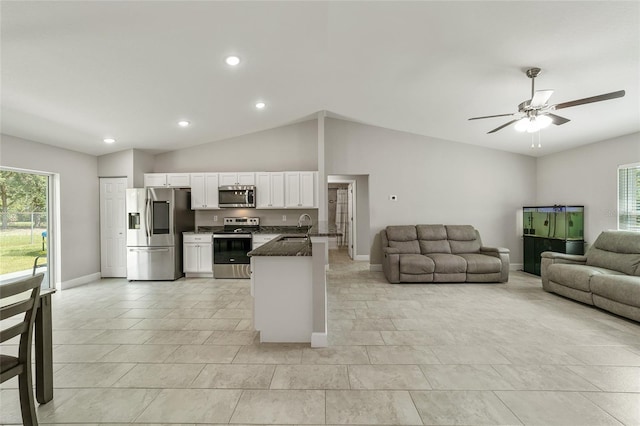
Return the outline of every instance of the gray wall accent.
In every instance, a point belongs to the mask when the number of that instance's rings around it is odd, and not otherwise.
[[[0,157],[2,166],[59,174],[60,178],[60,234],[61,250],[59,254],[61,262],[61,280],[64,282],[100,272],[99,202],[98,162],[97,157],[6,135],[2,135],[0,146]]]
[[[379,231],[388,225],[427,223],[470,224],[479,229],[484,244],[510,248],[512,263],[522,263],[522,250],[521,231],[518,226],[519,209],[535,200],[535,158],[459,143],[432,138],[335,119],[326,118],[326,175],[352,174],[369,175],[370,235],[371,241],[370,264],[381,264]],[[398,195],[398,201],[389,201],[389,195]],[[514,135],[514,143],[527,143],[522,141]]]
[[[602,231],[617,228],[617,167],[620,165],[640,162],[640,133],[632,134],[592,144],[538,158],[537,163],[536,202],[540,205],[554,204],[585,205],[585,240],[592,243]]]
[[[154,168],[155,159],[155,155],[153,155],[143,151],[133,149],[133,188],[140,188],[144,187],[144,173],[148,173],[153,172]]]
[[[114,153],[103,155],[97,157],[98,163],[98,177],[127,177],[127,188],[134,188],[133,163],[133,150],[125,150]]]
[[[311,120],[220,141],[160,154],[155,157],[154,172],[224,172],[257,171],[318,170],[317,135],[318,137],[317,119]]]

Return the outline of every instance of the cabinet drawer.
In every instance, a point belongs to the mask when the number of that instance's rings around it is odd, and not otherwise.
[[[186,243],[199,243],[197,242],[206,243],[212,243],[212,234],[188,234],[183,236],[183,242]]]

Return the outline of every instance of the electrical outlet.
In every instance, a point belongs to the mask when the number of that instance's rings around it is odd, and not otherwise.
[[[397,195],[390,195],[389,198],[389,200],[393,201],[397,201]]]
[[[213,216],[213,221],[216,222],[218,221],[218,216],[216,215]]]
[[[285,222],[286,222],[287,218],[286,215],[282,215],[282,221]]]

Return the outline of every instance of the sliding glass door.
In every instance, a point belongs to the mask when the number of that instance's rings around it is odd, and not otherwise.
[[[0,281],[7,281],[23,276],[44,272],[45,276],[42,286],[46,288],[51,286],[49,270],[50,241],[50,201],[51,175],[8,169],[0,169]]]

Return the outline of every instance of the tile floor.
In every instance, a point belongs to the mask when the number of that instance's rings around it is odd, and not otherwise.
[[[368,272],[368,263],[347,261],[343,253],[333,251],[328,275],[330,347],[319,349],[300,344],[259,344],[251,326],[251,301],[248,281],[194,279],[155,283],[109,279],[64,291],[54,296],[54,401],[38,407],[40,424],[114,425],[119,424],[230,424],[505,425],[640,425],[640,324],[541,291],[539,278],[513,271],[508,284],[390,285],[379,272]],[[0,424],[21,424],[16,379],[0,386]],[[16,346],[3,346],[2,352],[12,353]]]

